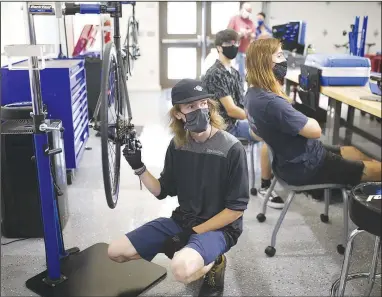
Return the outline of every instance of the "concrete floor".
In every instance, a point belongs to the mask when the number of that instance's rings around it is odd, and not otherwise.
[[[265,247],[269,245],[272,231],[281,210],[268,209],[266,222],[261,224],[255,218],[261,208],[261,198],[252,196],[244,218],[244,231],[237,245],[227,254],[228,260],[225,282],[225,296],[328,296],[331,285],[340,273],[343,257],[336,252],[336,247],[342,237],[342,211],[341,204],[332,204],[329,211],[331,223],[325,224],[320,222],[319,216],[323,211],[324,204],[303,195],[297,195],[279,232],[277,240],[277,254],[271,259],[264,254]],[[156,200],[146,189],[140,190],[139,181],[126,162],[122,159],[120,197],[117,207],[113,210],[108,208],[104,194],[101,166],[100,139],[95,137],[93,131],[87,145],[93,149],[86,151],[73,183],[69,188],[70,219],[64,231],[64,237],[66,248],[77,246],[82,250],[98,242],[108,242],[152,219],[162,216],[169,216],[177,204],[176,199],[170,198],[160,201]],[[168,93],[142,93],[131,94],[132,107],[135,124],[144,126],[141,138],[143,146],[143,160],[151,172],[157,177],[162,169],[165,152],[170,139],[167,129],[166,113],[170,107],[169,102],[165,100]],[[35,296],[25,286],[25,281],[46,268],[43,239],[31,239],[1,246],[1,296]],[[165,256],[159,255],[152,261],[168,269],[168,277],[143,295],[148,296],[165,296],[169,295],[194,296],[198,293],[200,282],[185,286],[174,281],[169,269],[170,262]],[[356,242],[351,271],[367,271],[372,255],[374,240],[369,234],[360,236]],[[348,284],[346,294],[352,296],[361,296],[365,281],[354,281]],[[373,296],[381,296],[381,286],[378,280],[373,292]],[[259,172],[259,160],[256,158],[256,171]],[[282,189],[278,188],[278,193],[285,197]],[[12,239],[2,238],[2,244]],[[259,175],[255,184],[259,185]]]

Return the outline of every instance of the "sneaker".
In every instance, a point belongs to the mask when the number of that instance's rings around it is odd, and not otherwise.
[[[271,193],[271,196],[268,201],[267,205],[272,208],[278,209],[282,209],[284,206],[284,202],[282,198],[273,190]],[[265,187],[267,188],[259,188],[258,191],[258,195],[262,197],[264,199],[265,196],[269,188],[270,187]]]
[[[219,258],[220,258],[220,263],[218,264],[214,264],[214,265],[209,272],[205,275],[203,283],[198,296],[202,297],[203,296],[221,296],[223,295],[224,287],[224,282],[225,270],[227,261],[225,255],[221,255]]]

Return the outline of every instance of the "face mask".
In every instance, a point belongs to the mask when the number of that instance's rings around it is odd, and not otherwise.
[[[258,20],[258,26],[262,26],[264,23],[264,21],[262,20]]]
[[[222,52],[224,56],[231,60],[235,58],[237,55],[238,51],[238,47],[233,45],[232,46],[226,47],[222,47]]]
[[[248,11],[244,10],[242,10],[241,15],[242,18],[247,19],[249,18],[250,14]]]
[[[283,82],[287,72],[287,61],[282,61],[284,62],[276,63],[273,68],[273,72],[276,78],[279,82]]]
[[[204,108],[202,109],[198,109],[187,114],[185,114],[186,120],[186,122],[184,126],[185,129],[191,131],[189,132],[201,133],[207,130],[210,120],[209,114],[209,110],[208,108]]]

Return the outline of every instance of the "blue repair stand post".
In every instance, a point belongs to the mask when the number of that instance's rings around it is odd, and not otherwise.
[[[58,212],[50,166],[50,157],[55,154],[62,153],[61,149],[55,150],[49,150],[48,133],[58,129],[50,125],[50,121],[45,119],[41,93],[40,70],[44,68],[44,56],[55,51],[54,47],[45,45],[36,45],[36,41],[34,29],[33,14],[28,13],[28,21],[31,45],[21,45],[5,46],[4,51],[8,57],[17,56],[29,57],[29,73],[33,111],[35,155],[37,167],[42,221],[43,225],[46,261],[46,270],[27,280],[26,285],[29,289],[41,296],[51,297],[92,296],[137,296],[166,277],[166,269],[156,264],[141,259],[120,264],[108,259],[108,243],[98,243],[80,252],[78,248],[65,250],[63,237]],[[46,8],[46,4],[35,5],[27,2],[28,7],[34,5],[34,9],[42,11]],[[9,70],[17,70],[9,63]],[[93,227],[101,232],[100,228]]]
[[[360,19],[358,15],[355,19],[354,25],[352,25],[352,30],[349,34],[349,46],[350,54],[356,56],[364,57],[367,28],[368,20],[368,16],[364,16],[363,21],[362,27],[362,31],[359,31]],[[358,35],[360,35],[360,39],[359,46],[358,45]]]

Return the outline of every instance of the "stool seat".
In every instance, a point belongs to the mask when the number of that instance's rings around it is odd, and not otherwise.
[[[381,182],[370,182],[368,183],[363,183],[353,188],[350,195],[349,214],[351,219],[359,228],[376,236],[381,237],[381,206],[382,202],[381,197]]]
[[[273,173],[279,183],[286,189],[290,191],[301,192],[312,190],[323,189],[341,189],[346,188],[349,186],[342,184],[322,184],[302,185],[293,185],[289,184],[278,176],[273,169]]]

